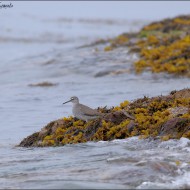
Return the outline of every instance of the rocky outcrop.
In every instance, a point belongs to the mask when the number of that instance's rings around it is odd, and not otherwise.
[[[107,141],[115,139],[122,139],[134,136],[140,136],[141,138],[156,137],[166,140],[173,138],[178,139],[182,137],[190,138],[190,89],[185,89],[178,91],[172,91],[168,96],[159,96],[150,98],[146,97],[132,101],[133,102],[124,101],[118,106],[110,108],[98,108],[99,111],[103,113],[103,117],[87,122],[72,117],[64,118],[51,122],[39,131],[25,138],[19,145],[19,146],[25,147],[58,146],[62,146],[66,144],[80,143],[90,141],[96,141],[105,140]]]
[[[150,71],[156,73],[164,72],[171,75],[177,76],[181,76],[190,77],[190,32],[190,14],[185,16],[179,16],[171,19],[167,19],[156,22],[151,23],[148,25],[143,27],[139,32],[135,33],[124,33],[115,38],[111,40],[109,45],[105,47],[104,51],[111,51],[116,48],[121,47],[125,48],[128,47],[130,52],[134,52],[139,55],[139,59],[133,63],[133,67],[135,72],[140,73],[144,71]]]

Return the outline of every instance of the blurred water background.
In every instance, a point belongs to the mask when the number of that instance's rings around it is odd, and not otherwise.
[[[140,75],[129,73],[117,75],[113,74],[115,70],[129,69],[136,55],[129,54],[127,49],[120,48],[110,52],[103,52],[104,45],[80,47],[101,39],[106,39],[114,37],[124,32],[138,31],[144,25],[153,21],[182,14],[189,14],[190,2],[160,2],[125,1],[117,2],[66,2],[56,1],[38,2],[34,1],[26,2],[12,1],[13,7],[8,9],[0,9],[0,89],[1,93],[0,106],[1,135],[0,140],[0,188],[32,188],[36,189],[43,188],[115,188],[185,188],[190,187],[190,147],[190,142],[185,138],[163,142],[147,140],[141,140],[136,137],[110,142],[93,142],[54,148],[21,148],[15,147],[23,138],[39,130],[52,120],[71,115],[71,104],[62,106],[62,102],[66,101],[71,96],[75,95],[79,97],[81,102],[95,108],[99,106],[115,106],[125,100],[132,100],[144,96],[164,95],[175,89],[182,89],[190,86],[189,78],[174,78],[164,75],[154,75],[147,73]],[[46,81],[57,85],[46,87],[35,87],[29,85],[41,83]],[[109,73],[113,70],[112,74],[102,75],[102,73]],[[0,3],[8,4],[4,0]]]

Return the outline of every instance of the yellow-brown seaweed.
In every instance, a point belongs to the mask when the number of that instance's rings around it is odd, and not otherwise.
[[[24,139],[20,144],[20,146],[61,146],[68,144],[83,143],[89,141],[96,141],[105,140],[107,141],[115,139],[122,139],[134,136],[139,136],[140,138],[157,137],[161,137],[161,140],[168,140],[172,138],[178,139],[182,137],[190,138],[190,89],[184,89],[179,91],[172,91],[168,96],[160,96],[151,98],[145,97],[131,102],[125,101],[120,104],[120,106],[113,107],[109,109],[105,107],[103,108],[99,108],[99,111],[106,113],[104,117],[86,122],[70,117],[66,118],[66,117],[50,123],[39,132],[32,135]],[[135,118],[129,117],[124,113],[126,112]]]

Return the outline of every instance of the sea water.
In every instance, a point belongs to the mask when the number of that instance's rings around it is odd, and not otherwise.
[[[92,18],[68,18],[57,16],[50,18],[48,14],[40,16],[31,13],[24,14],[22,10],[19,12],[2,14],[0,25],[1,30],[0,41],[0,89],[1,93],[0,106],[1,135],[0,140],[0,188],[29,188],[38,189],[43,188],[48,189],[57,188],[101,188],[110,189],[135,188],[140,189],[147,188],[190,188],[190,141],[184,138],[162,142],[158,140],[143,140],[136,137],[108,142],[91,142],[74,145],[67,145],[63,147],[33,148],[24,148],[16,147],[22,139],[31,134],[38,131],[49,122],[54,120],[72,115],[71,104],[61,105],[73,95],[80,97],[80,102],[94,108],[107,106],[108,107],[115,106],[125,100],[132,101],[145,95],[149,97],[168,94],[172,90],[189,87],[190,83],[189,79],[183,78],[173,78],[166,75],[146,73],[137,76],[132,72],[128,72],[118,75],[114,71],[132,71],[132,62],[138,58],[136,54],[129,54],[127,48],[119,48],[113,51],[107,52],[103,50],[106,44],[102,44],[91,46],[86,46],[98,40],[112,38],[124,32],[137,31],[145,24],[149,22],[145,20],[107,19],[103,17],[98,19]],[[46,81],[56,85],[44,87],[29,85],[41,83]]]

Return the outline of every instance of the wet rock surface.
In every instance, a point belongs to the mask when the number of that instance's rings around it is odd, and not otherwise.
[[[160,131],[160,135],[172,135],[172,137],[177,137],[175,138],[179,137],[180,138],[184,132],[185,131],[189,129],[189,126],[185,124],[189,122],[189,119],[176,117],[176,118],[169,119],[166,123],[164,123]]]

